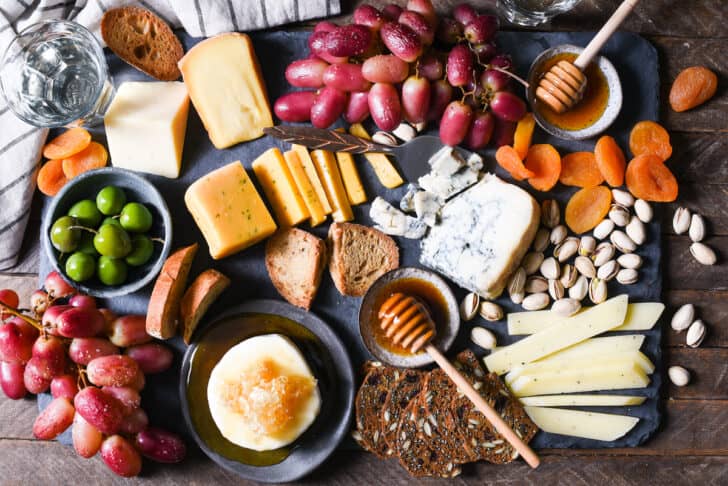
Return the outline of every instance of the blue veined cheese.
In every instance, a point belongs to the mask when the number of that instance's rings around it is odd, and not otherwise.
[[[411,239],[418,239],[422,238],[427,230],[427,225],[422,221],[405,214],[380,197],[377,197],[371,204],[369,215],[372,220],[375,224],[375,228],[389,235],[400,236]]]
[[[444,201],[478,182],[483,165],[482,158],[477,154],[473,153],[465,160],[459,150],[452,147],[444,147],[431,157],[428,162],[432,170],[418,179],[419,186],[426,191],[431,193]]]
[[[486,174],[481,181],[444,205],[440,213],[440,223],[431,228],[427,236],[422,240],[420,263],[444,275],[462,287],[488,299],[498,297],[502,292],[510,275],[517,267],[531,244],[539,225],[540,211],[535,199],[519,187],[505,182],[491,174]]]
[[[413,197],[413,203],[416,215],[418,219],[424,222],[427,226],[432,227],[436,225],[439,211],[443,204],[443,203],[438,197],[431,193],[426,191],[418,191]]]
[[[406,213],[413,213],[415,210],[414,202],[413,199],[415,195],[419,190],[417,186],[410,183],[407,187],[407,191],[400,201],[399,205],[401,210]]]

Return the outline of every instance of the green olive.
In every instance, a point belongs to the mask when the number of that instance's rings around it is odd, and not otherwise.
[[[96,204],[99,210],[103,215],[110,216],[119,214],[126,203],[127,200],[126,195],[123,190],[115,186],[107,186],[100,190],[96,198]]]
[[[131,240],[127,232],[120,227],[113,224],[104,224],[99,229],[94,239],[94,246],[100,255],[115,258],[124,258],[131,252],[132,248]]]
[[[85,253],[79,251],[74,253],[66,260],[65,271],[69,278],[77,282],[83,282],[93,277],[96,269],[96,262],[94,257]]]
[[[69,210],[68,215],[74,217],[83,226],[90,228],[97,228],[103,216],[97,207],[95,202],[88,199],[84,199],[74,204]]]
[[[132,251],[125,259],[126,263],[132,266],[141,266],[148,262],[152,255],[154,250],[152,241],[147,236],[141,235],[135,235],[132,239]]]
[[[53,245],[57,250],[63,253],[72,253],[77,247],[81,237],[81,230],[75,227],[78,223],[75,218],[68,216],[63,216],[56,220],[50,229],[50,238]]]
[[[106,285],[112,286],[124,283],[127,277],[127,265],[123,259],[112,258],[105,256],[101,256],[98,261],[98,269],[97,269],[99,280]]]
[[[128,231],[138,233],[148,232],[152,225],[153,220],[152,215],[148,208],[140,203],[132,202],[125,205],[121,211],[120,220],[121,226]]]

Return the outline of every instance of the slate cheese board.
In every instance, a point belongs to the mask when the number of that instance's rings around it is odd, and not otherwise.
[[[183,202],[184,192],[190,184],[210,171],[239,159],[248,170],[258,154],[275,145],[287,151],[289,146],[268,136],[219,151],[213,147],[196,112],[190,108],[181,175],[177,180],[142,174],[159,189],[170,208],[174,223],[174,248],[198,241],[201,245],[191,276],[207,268],[216,268],[232,278],[233,284],[210,310],[208,317],[201,325],[214,321],[214,316],[243,301],[256,298],[280,298],[268,278],[264,263],[264,244],[259,244],[245,251],[219,261],[212,260],[207,252],[207,246]],[[612,36],[601,52],[615,65],[621,79],[624,96],[622,109],[617,120],[607,133],[615,137],[622,148],[626,148],[630,129],[639,120],[657,120],[659,84],[657,52],[649,42],[635,34],[620,32]],[[641,418],[640,423],[625,436],[611,443],[539,432],[531,444],[535,448],[587,448],[634,447],[646,441],[657,429],[660,423],[659,392],[661,385],[661,327],[659,323],[649,332],[642,350],[654,363],[657,369],[648,388],[630,393],[648,396],[647,402],[637,407],[602,407],[589,410],[627,414]],[[280,95],[291,90],[284,78],[285,67],[292,61],[308,56],[307,31],[276,31],[251,34],[262,69],[271,103]],[[326,275],[311,310],[329,324],[346,345],[356,370],[370,356],[364,347],[358,331],[358,310],[361,299],[341,296]],[[173,369],[160,375],[151,376],[142,394],[152,422],[185,434],[178,394],[178,365],[185,347],[178,337],[169,343],[179,351]],[[532,60],[546,48],[567,43],[584,47],[592,37],[593,33],[500,32],[496,38],[501,50],[512,55],[516,73],[525,77]],[[656,217],[648,226],[648,240],[637,250],[644,260],[639,282],[626,288],[613,281],[609,284],[609,296],[629,292],[631,302],[660,301],[662,280],[661,261],[660,218]],[[364,157],[357,156],[360,174],[370,201],[379,195],[396,205],[405,192],[405,185],[392,191],[382,187]],[[453,355],[468,346],[483,351],[469,342],[469,330],[475,325],[488,327],[497,335],[499,346],[518,340],[508,335],[505,323],[487,323],[479,317],[461,325],[460,335],[448,354]],[[133,294],[101,303],[120,314],[129,313],[144,314],[151,285]],[[128,65],[107,50],[107,60],[116,87],[126,80],[152,80]],[[593,149],[594,140],[567,141],[554,138],[537,128],[533,143],[551,143],[562,153]],[[396,238],[401,250],[401,266],[419,266],[419,241]],[[555,198],[564,206],[575,189],[559,185],[550,193],[540,193],[521,183],[536,199]],[[495,165],[493,148],[481,152],[485,159],[485,169],[511,182],[510,177]],[[369,203],[354,208],[355,222],[370,225]],[[497,300],[508,313],[522,310],[505,296]],[[186,50],[201,40],[178,32]],[[51,268],[45,255],[41,255],[39,274],[44,277]],[[96,140],[105,141],[103,126],[91,130]],[[326,237],[328,223],[311,230],[320,237]],[[451,287],[459,301],[466,292],[452,283]],[[49,400],[47,395],[38,401],[41,407]],[[355,448],[353,441],[347,441],[342,447]],[[45,213],[49,201],[45,197],[43,204]]]

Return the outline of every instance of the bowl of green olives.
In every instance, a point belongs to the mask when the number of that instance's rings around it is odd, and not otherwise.
[[[69,181],[53,199],[44,216],[42,226],[42,245],[53,267],[71,284],[85,294],[101,298],[109,298],[132,293],[146,286],[157,276],[170,252],[172,237],[172,223],[168,207],[158,190],[145,178],[127,170],[108,167],[87,172]]]

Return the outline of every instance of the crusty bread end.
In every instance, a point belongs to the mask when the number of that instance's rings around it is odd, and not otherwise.
[[[186,291],[180,304],[180,315],[182,326],[182,333],[184,342],[189,345],[193,334],[198,324],[209,308],[217,299],[224,290],[230,286],[230,279],[221,273],[213,269],[208,269],[201,273],[192,283]]]

